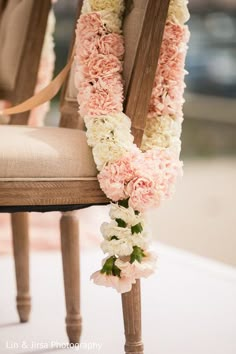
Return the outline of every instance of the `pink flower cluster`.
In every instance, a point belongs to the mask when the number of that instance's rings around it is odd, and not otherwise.
[[[184,65],[187,48],[186,42],[187,44],[189,37],[189,31],[187,26],[182,26],[171,22],[167,22],[164,33],[157,70],[156,73],[152,94],[149,107],[149,112],[148,116],[161,115],[173,115],[182,116],[183,94],[185,85],[184,82],[184,76],[186,72],[184,69]]]
[[[80,113],[82,116],[89,115],[101,115],[120,112],[123,110],[122,101],[123,103],[123,83],[121,75],[122,69],[121,60],[124,54],[124,44],[123,37],[116,33],[109,33],[103,24],[101,17],[98,13],[89,13],[81,16],[78,23],[76,31],[76,59],[78,64],[77,72],[75,78],[75,83],[78,90],[78,100],[80,107]]]
[[[98,178],[101,187],[104,192],[111,200],[116,201],[129,198],[129,204],[132,208],[141,212],[159,205],[161,200],[164,200],[170,197],[177,177],[182,173],[182,165],[171,152],[166,149],[157,149],[159,148],[142,153],[138,150],[127,154],[122,158],[114,162],[111,162],[106,165],[99,174]]]

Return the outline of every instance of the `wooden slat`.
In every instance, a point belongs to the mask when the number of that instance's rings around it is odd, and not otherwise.
[[[168,11],[169,3],[170,0],[149,0],[146,11],[141,34],[137,51],[133,70],[128,90],[125,108],[125,113],[132,119],[132,132],[135,138],[135,142],[139,147],[141,144],[142,138],[146,123],[146,118],[156,71],[161,44]]]
[[[69,78],[70,73],[69,73],[65,82],[62,88],[62,90],[60,100],[60,113],[61,111],[60,127],[69,128],[76,128],[81,129],[81,122],[79,122],[80,118],[78,111],[78,103],[76,102],[69,102],[65,99]],[[79,19],[81,13],[83,2],[83,0],[78,0],[77,12],[76,17],[75,26],[74,26],[76,29],[76,24],[78,19]],[[69,60],[72,54],[73,49],[75,41],[75,31],[74,31],[70,46],[69,54],[68,56],[68,60]]]
[[[49,205],[61,205],[80,204],[107,203],[108,199],[101,190],[97,180],[88,181],[84,180],[82,181],[46,181],[38,182],[24,181],[0,182],[0,206],[21,206],[28,205],[26,206]]]
[[[1,15],[3,11],[6,4],[6,0],[0,0],[0,22],[1,20]]]
[[[48,15],[51,7],[51,0],[44,0],[40,1],[33,1],[33,3],[29,25],[27,31],[27,35],[21,57],[20,62],[18,74],[16,80],[16,85],[12,94],[11,101],[13,105],[15,105],[22,102],[33,95],[35,89],[42,48],[44,40],[47,24]],[[24,112],[11,117],[11,124],[27,124],[30,112]]]

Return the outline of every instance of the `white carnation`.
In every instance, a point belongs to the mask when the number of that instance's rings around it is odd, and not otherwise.
[[[182,25],[189,20],[190,16],[189,12],[187,7],[188,1],[184,0],[171,0],[170,3],[168,13],[168,20],[172,21],[178,24]]]
[[[92,11],[96,11],[96,12],[105,10],[113,12],[119,15],[121,15],[124,10],[124,0],[88,0],[90,4],[91,8]]]
[[[116,255],[121,257],[125,256],[129,256],[133,251],[133,247],[131,241],[130,243],[130,239],[125,239],[117,240],[113,239],[115,240],[109,240],[111,241],[106,240],[102,242],[101,247],[104,253],[108,253],[110,257],[111,256]]]
[[[181,116],[181,118],[172,117],[168,116],[159,116],[148,118],[143,138],[141,150],[146,151],[152,149],[156,147],[169,148],[173,150],[180,152],[181,143],[180,145],[181,125],[183,120]]]
[[[126,228],[118,227],[118,226],[117,222],[113,220],[109,223],[105,222],[101,225],[101,230],[102,234],[105,239],[109,240],[114,236],[115,236],[120,239],[128,238],[131,236],[132,236],[130,228]]]
[[[143,233],[137,234],[133,234],[131,239],[130,240],[133,246],[137,246],[144,250],[148,249],[151,239],[150,235],[148,233],[144,232]]]
[[[83,4],[81,12],[83,14],[87,13],[92,12],[92,10],[89,0],[84,0],[83,3]]]
[[[103,22],[109,32],[116,33],[120,34],[122,31],[122,22],[120,16],[116,13],[112,11],[102,10],[104,11],[99,11],[100,16],[101,14],[102,20]]]
[[[136,225],[140,223],[143,225],[144,223],[144,219],[142,215],[143,214],[136,215],[133,208],[129,207],[130,208],[125,208],[115,203],[112,203],[111,206],[109,214],[111,218],[111,219],[115,220],[116,219],[121,219],[129,225],[127,226],[132,226]]]
[[[118,160],[119,159],[127,152],[132,148],[132,144],[128,142],[126,145],[126,142],[122,144],[117,144],[113,142],[103,142],[95,145],[93,149],[93,157],[99,171],[103,168],[106,163]]]
[[[125,115],[121,113],[121,114],[102,116],[90,117],[86,117],[85,121],[87,129],[87,139],[89,146],[94,147],[96,144],[105,142],[118,144],[125,145],[129,142],[130,146],[133,142],[133,137],[130,131],[131,126],[131,122],[129,118]]]
[[[90,128],[92,124],[93,125],[100,124],[100,121],[102,124],[106,124],[112,127],[112,128],[116,127],[120,127],[120,125],[121,125],[128,128],[126,129],[130,129],[131,127],[131,122],[130,118],[126,115],[124,113],[120,112],[121,113],[116,113],[107,115],[97,116],[90,116],[88,115],[84,117],[84,120],[87,128]]]

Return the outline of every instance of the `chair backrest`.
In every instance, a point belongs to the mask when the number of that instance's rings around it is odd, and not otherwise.
[[[41,53],[47,24],[48,14],[51,7],[51,0],[36,1],[34,0],[0,0],[0,41],[1,45],[0,58],[0,99],[9,101],[14,105],[18,104],[33,95],[35,88]],[[29,116],[29,112],[24,112],[11,117],[11,124],[26,124]]]
[[[123,28],[126,49],[124,61],[124,72],[126,100],[125,101],[125,111],[132,121],[132,129],[137,145],[140,146],[145,125],[148,108],[154,81],[162,39],[165,24],[169,5],[169,0],[126,0],[126,10]],[[79,118],[77,103],[76,99],[77,93],[74,83],[74,68],[72,67],[68,78],[65,84],[61,100],[61,126],[82,129],[84,125],[80,116]],[[82,1],[79,1],[78,10],[79,17]]]

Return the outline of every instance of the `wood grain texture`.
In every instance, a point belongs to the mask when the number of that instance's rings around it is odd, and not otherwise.
[[[0,182],[0,205],[3,206],[46,205],[94,204],[109,202],[107,198],[101,190],[97,180],[92,180],[90,181],[54,181],[50,182],[46,181],[38,182],[29,181],[25,182],[21,181],[17,182]]]
[[[18,314],[21,322],[26,322],[28,321],[31,308],[30,288],[29,281],[29,246],[28,223],[28,213],[16,213],[11,215],[12,233],[13,245],[15,268],[16,281],[17,289],[17,298],[16,296]]]
[[[141,34],[136,55],[133,69],[127,93],[125,108],[125,113],[132,119],[132,132],[134,136],[134,142],[139,146],[141,145],[143,133],[145,128],[147,114],[157,66],[162,39],[168,11],[169,3],[170,0],[149,0],[146,11]]]
[[[140,280],[137,280],[133,286],[131,291],[127,293],[122,294],[122,302],[124,322],[126,343],[125,344],[125,354],[143,354],[143,347],[141,329],[141,299],[140,284]]]
[[[78,102],[69,101],[65,101],[61,103],[60,112],[61,112],[60,127],[67,128],[85,130],[85,125],[82,117],[79,115],[78,110]]]
[[[83,121],[81,124],[81,118],[79,114],[78,113],[78,103],[76,102],[69,101],[69,102],[65,100],[67,88],[69,80],[69,73],[65,82],[62,88],[62,90],[60,100],[60,113],[61,111],[60,127],[75,128],[80,129],[84,126]],[[78,0],[78,4],[77,8],[76,19],[75,27],[76,29],[76,24],[80,16],[82,8],[83,2],[83,0]],[[73,48],[75,44],[75,31],[74,31],[71,39],[70,48],[68,55],[68,60],[69,60],[72,54]]]
[[[1,16],[4,9],[6,5],[7,0],[0,0],[0,22],[1,20]]]
[[[60,221],[61,239],[61,246],[63,266],[64,282],[65,295],[67,316],[66,317],[66,328],[70,343],[79,343],[81,333],[82,323],[81,325],[80,304],[80,275],[79,252],[79,231],[78,218],[75,212],[67,212],[63,213]]]
[[[33,95],[35,89],[41,55],[47,24],[48,15],[51,8],[51,0],[44,0],[42,1],[33,1],[29,25],[27,29],[27,34],[23,49],[18,72],[16,79],[16,85],[14,89],[10,94],[10,97],[5,97],[15,105],[22,102]],[[25,112],[14,115],[11,118],[10,124],[27,124],[30,112]]]

